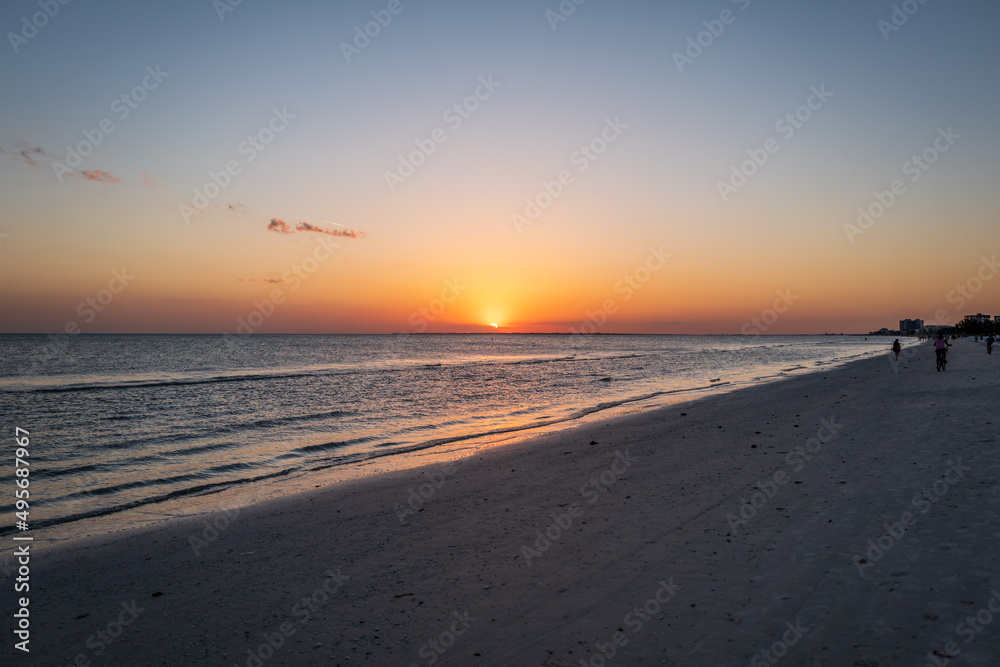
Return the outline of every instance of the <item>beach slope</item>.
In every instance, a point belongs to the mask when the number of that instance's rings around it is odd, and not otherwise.
[[[35,551],[31,564],[31,665],[543,665],[548,667],[613,664],[758,665],[944,665],[951,655],[969,664],[1000,664],[1000,356],[988,357],[981,343],[957,341],[946,372],[936,373],[930,344],[903,353],[898,365],[887,355],[760,386],[572,428],[447,463],[349,482],[246,508],[233,516],[220,513],[139,531]]]

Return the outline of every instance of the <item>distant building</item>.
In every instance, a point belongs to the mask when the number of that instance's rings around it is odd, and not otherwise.
[[[899,331],[902,333],[914,331],[918,331],[924,328],[924,321],[921,319],[905,319],[899,321]]]
[[[990,324],[991,320],[991,316],[980,313],[974,315],[969,315],[965,316],[964,321],[970,324]],[[1000,318],[997,318],[999,322]]]

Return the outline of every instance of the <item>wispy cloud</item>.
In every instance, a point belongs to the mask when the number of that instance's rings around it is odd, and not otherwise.
[[[142,180],[143,185],[152,189],[166,188],[167,186],[164,184],[159,184],[154,181],[151,177],[144,173],[141,174]]]
[[[83,170],[81,173],[83,177],[87,180],[108,183],[115,183],[120,181],[120,179],[105,171],[99,170]]]
[[[348,229],[327,229],[307,222],[299,221],[294,228],[288,223],[283,220],[273,217],[268,225],[267,229],[278,233],[289,234],[296,232],[309,232],[325,234],[337,237],[358,239],[366,237],[364,232]]]
[[[38,168],[42,166],[38,158],[52,157],[44,148],[23,141],[15,145],[13,151],[7,150],[0,147],[0,154],[7,154],[15,161],[24,162],[31,167]],[[76,172],[66,170],[61,174],[66,177],[81,178],[85,180],[109,184],[120,182],[120,178],[104,170],[95,169]],[[152,181],[147,175],[142,174],[143,183],[150,187],[167,187],[164,185],[159,185]]]
[[[296,228],[297,231],[301,231],[321,233],[339,237],[354,238],[364,238],[365,234],[354,230],[346,229],[327,229],[305,222],[298,222]]]
[[[40,147],[36,146],[20,150],[20,156],[30,165],[34,167],[38,167],[41,165],[32,157],[36,155],[41,156],[47,156],[47,153]]]
[[[284,280],[275,278],[269,278],[265,279],[261,278],[239,278],[237,282],[262,283],[279,284],[285,282]]]
[[[243,215],[248,211],[248,207],[241,203],[227,203],[227,209],[228,211],[238,215]]]
[[[13,159],[18,160],[22,160],[33,167],[41,167],[36,158],[38,156],[44,157],[49,156],[41,146],[35,146],[25,143],[20,143],[15,148],[16,154]],[[0,152],[6,152],[1,149]]]

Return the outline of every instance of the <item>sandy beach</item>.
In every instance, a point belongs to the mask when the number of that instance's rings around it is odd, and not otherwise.
[[[953,346],[947,371],[937,374],[929,343],[891,363],[889,354],[765,385],[572,428],[446,463],[329,486],[238,511],[201,516],[160,527],[55,546],[33,545],[30,566],[30,657],[15,650],[8,631],[9,665],[534,665],[550,667],[615,664],[752,665],[1000,665],[1000,438],[1000,356],[987,356],[982,344],[963,339]],[[5,606],[10,607],[13,572],[5,572]]]

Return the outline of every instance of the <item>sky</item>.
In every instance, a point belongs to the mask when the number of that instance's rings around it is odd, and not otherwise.
[[[950,325],[975,312],[1000,316],[999,207],[1000,5],[990,0],[699,1],[563,0],[488,2],[469,0],[77,2],[11,0],[0,5],[0,333],[383,333],[404,332],[855,333],[896,326],[903,317]]]

